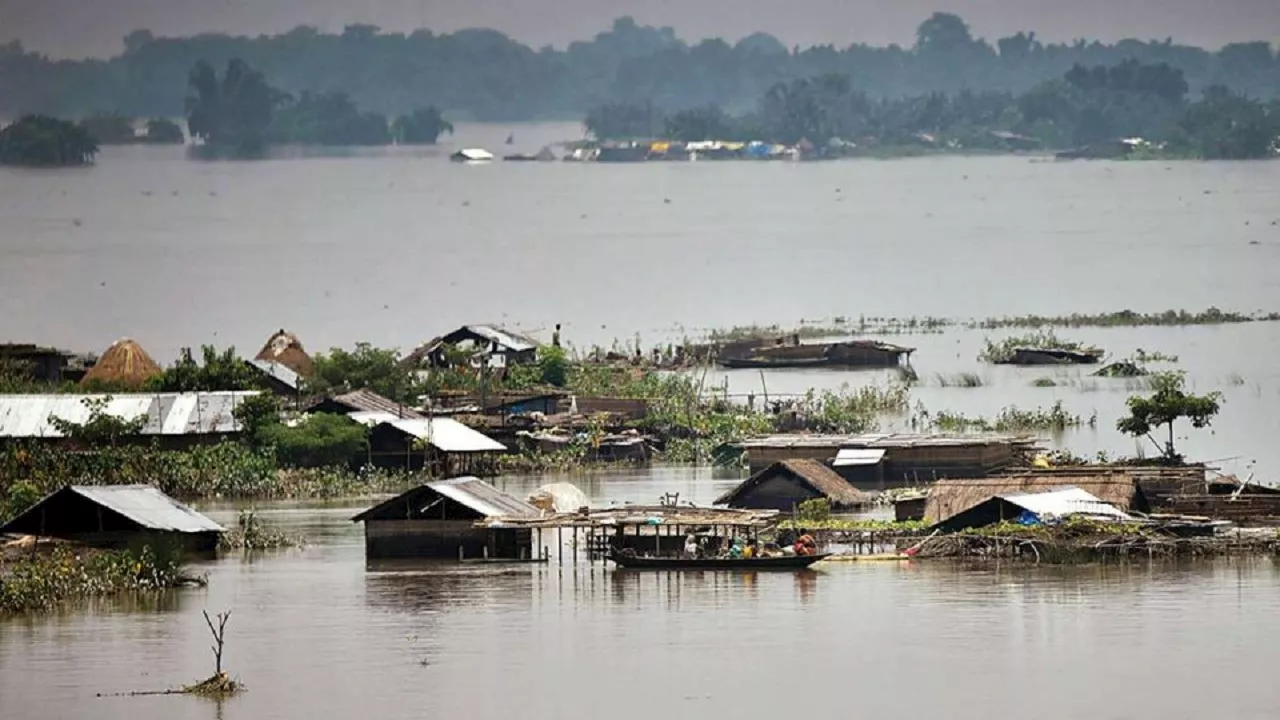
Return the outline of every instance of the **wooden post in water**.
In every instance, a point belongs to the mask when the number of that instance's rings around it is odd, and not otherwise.
[[[563,540],[563,526],[557,526],[558,555],[558,561],[560,565],[563,565],[563,549],[564,545]]]

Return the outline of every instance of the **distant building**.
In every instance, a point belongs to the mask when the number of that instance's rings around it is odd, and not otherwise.
[[[835,510],[845,510],[860,507],[868,503],[868,496],[856,489],[829,467],[815,460],[794,459],[777,462],[751,476],[738,486],[717,499],[715,504],[740,509],[768,509],[791,512],[803,502],[816,499],[827,499]]]
[[[458,477],[452,479],[430,482],[381,503],[355,516],[351,521],[364,523],[366,556],[370,558],[454,558],[527,559],[534,555],[530,529],[476,527],[477,521],[495,518],[539,518],[542,511],[524,501],[514,497],[475,477]]]
[[[506,446],[451,418],[400,418],[384,413],[351,413],[349,417],[371,427],[369,438],[369,461],[379,467],[412,471],[429,470],[437,475],[490,474],[495,470],[495,455],[507,452]]]
[[[66,382],[79,382],[96,361],[96,357],[80,355],[56,348],[27,344],[0,344],[0,363],[10,363],[19,365],[33,381],[55,384]]]
[[[51,494],[0,528],[0,533],[24,534],[69,540],[97,547],[117,548],[137,546],[143,544],[171,543],[189,551],[208,552],[215,550],[223,527],[150,485],[80,486],[69,485]]]
[[[366,388],[348,392],[330,395],[314,399],[304,408],[305,412],[312,413],[350,414],[359,412],[385,413],[400,418],[420,418],[425,417],[413,408],[385,397]]]
[[[538,342],[494,325],[466,325],[446,335],[434,339],[418,347],[404,359],[403,364],[416,368],[439,367],[448,367],[458,364],[457,358],[453,356],[451,349],[462,350],[469,362],[483,359],[487,363],[506,366],[536,362]]]

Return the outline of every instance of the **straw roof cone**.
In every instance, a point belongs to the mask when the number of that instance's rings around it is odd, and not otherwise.
[[[275,362],[292,370],[302,377],[310,377],[314,372],[314,363],[311,357],[307,354],[297,336],[290,332],[280,329],[270,337],[255,358],[257,360]]]
[[[140,389],[151,378],[161,375],[163,370],[138,343],[128,338],[124,338],[112,344],[82,378],[81,385],[88,385],[96,382]]]

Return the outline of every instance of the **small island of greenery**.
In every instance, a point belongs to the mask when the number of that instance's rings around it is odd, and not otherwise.
[[[83,128],[73,123],[42,115],[27,115],[0,131],[0,164],[36,167],[66,167],[92,164],[99,148],[92,136]]]

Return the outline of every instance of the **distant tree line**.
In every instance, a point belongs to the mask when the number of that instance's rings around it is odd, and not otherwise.
[[[227,148],[240,153],[256,152],[271,144],[329,145],[385,145],[395,141],[408,144],[434,144],[440,135],[453,129],[435,107],[420,108],[390,124],[383,114],[362,112],[346,93],[302,91],[297,97],[271,86],[263,74],[237,58],[229,61],[221,78],[210,64],[202,60],[193,65],[188,77],[189,94],[186,99],[188,126],[193,136],[216,148]]]
[[[1280,100],[1267,104],[1219,86],[1207,88],[1199,99],[1188,101],[1189,85],[1181,71],[1165,63],[1146,64],[1130,59],[1112,66],[1072,66],[1062,77],[1042,82],[1023,93],[961,91],[955,94],[933,93],[911,97],[877,99],[856,88],[849,76],[830,74],[776,83],[762,95],[754,111],[732,116],[712,104],[666,113],[653,103],[611,102],[589,110],[583,122],[597,139],[660,138],[689,142],[707,140],[749,140],[793,144],[803,140],[823,146],[835,143],[866,148],[929,145],[948,149],[1071,148],[1138,137],[1174,156],[1240,159],[1272,156],[1280,135]]]
[[[1280,95],[1280,59],[1266,42],[1230,44],[1217,51],[1160,41],[1044,43],[1029,31],[991,41],[974,37],[962,18],[939,12],[921,23],[913,46],[823,45],[789,49],[769,34],[759,33],[732,44],[715,38],[689,44],[677,38],[673,29],[642,26],[624,17],[590,40],[572,43],[564,50],[528,47],[495,30],[473,29],[440,35],[424,29],[408,34],[383,32],[371,25],[351,25],[338,35],[303,26],[283,34],[246,37],[206,34],[185,38],[164,38],[141,29],[126,36],[124,53],[106,60],[54,61],[12,43],[0,47],[0,116],[15,117],[29,112],[80,118],[106,109],[138,117],[173,117],[183,112],[185,73],[200,60],[220,68],[236,57],[268,76],[279,89],[298,99],[307,90],[317,98],[340,92],[360,108],[390,116],[412,113],[418,98],[429,98],[452,116],[496,121],[580,117],[587,109],[609,103],[651,103],[668,111],[711,104],[736,114],[753,109],[758,99],[777,84],[830,75],[846,75],[851,89],[875,100],[944,94],[1024,93],[1046,80],[1060,78],[1073,67],[1111,67],[1131,58],[1147,66],[1164,63],[1182,73],[1193,95],[1218,84],[1263,101]]]

